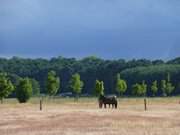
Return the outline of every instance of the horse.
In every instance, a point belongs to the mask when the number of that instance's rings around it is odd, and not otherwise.
[[[104,104],[104,108],[106,108],[107,103],[109,105],[109,109],[112,104],[112,108],[116,108],[117,110],[118,100],[117,102],[117,97],[115,96],[108,96],[100,95],[99,98],[99,108],[102,108]]]

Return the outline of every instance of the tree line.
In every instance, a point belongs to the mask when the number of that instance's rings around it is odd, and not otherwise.
[[[79,74],[73,79],[76,80],[81,79],[81,84],[79,81],[76,85],[82,86],[81,87],[80,93],[94,95],[94,91],[95,87],[100,87],[99,85],[103,83],[103,92],[107,94],[115,94],[128,96],[143,95],[149,96],[176,95],[180,94],[180,58],[176,58],[172,60],[167,61],[159,60],[152,60],[154,61],[143,59],[135,60],[135,59],[127,61],[123,59],[115,60],[105,60],[92,56],[78,60],[74,58],[66,58],[60,57],[49,59],[27,59],[23,58],[15,57],[8,59],[4,58],[0,58],[0,73],[6,73],[9,79],[15,88],[16,88],[22,78],[27,78],[32,85],[32,95],[36,95],[39,93],[47,93],[47,76],[51,70],[55,72],[49,74],[56,74],[56,76],[60,78],[59,81],[60,84],[58,88],[56,93],[72,91],[76,86],[72,87],[70,84],[71,77],[77,73]],[[15,91],[9,96],[16,96]],[[53,78],[49,78],[53,83],[53,81],[58,82],[58,80],[51,80]],[[164,89],[161,87],[164,86]],[[122,89],[119,91],[117,90]]]
[[[6,73],[0,73],[0,99],[2,104],[4,98],[8,97],[14,90],[17,98],[20,103],[24,103],[28,101],[32,95],[36,95],[40,94],[40,88],[39,84],[36,80],[28,78],[29,77],[19,79],[19,81],[17,85],[13,85],[11,81],[8,77]],[[166,80],[161,80],[161,84],[160,88],[158,88],[157,81],[153,81],[151,87],[150,85],[150,90],[152,94],[151,96],[156,96],[158,92],[158,89],[162,90],[162,96],[167,96],[171,95],[171,94],[175,88],[171,82],[170,75],[168,72]],[[60,77],[57,76],[55,71],[49,71],[47,75],[46,86],[46,94],[50,96],[55,96],[60,89]],[[77,101],[80,93],[81,94],[84,84],[84,83],[81,79],[79,73],[74,73],[76,74],[73,74],[69,82],[69,86],[75,94],[75,97]],[[132,86],[132,95],[139,96],[146,96],[147,92],[147,85],[144,80],[143,80],[141,84],[137,83],[133,85]],[[121,79],[119,72],[117,75],[116,82],[116,91],[121,97],[126,91],[128,86],[127,85],[126,80]],[[102,81],[97,80],[95,81],[94,90],[94,95],[97,96],[104,95],[104,82]]]
[[[16,97],[20,103],[24,103],[28,101],[35,93],[37,97],[40,94],[39,83],[33,79],[27,78],[29,77],[21,78],[20,78],[18,83],[17,85],[13,85],[11,81],[8,77],[6,73],[0,73],[0,97],[1,103],[3,103],[3,99],[7,97],[14,91]],[[46,95],[51,96],[49,97],[54,96],[57,94],[58,90],[60,91],[60,78],[57,76],[55,71],[49,71],[47,76],[46,85]],[[83,82],[80,80],[80,76],[77,72],[76,74],[73,74],[71,79],[69,82],[73,92],[76,93],[76,97],[78,100],[78,96],[81,92],[83,86]]]

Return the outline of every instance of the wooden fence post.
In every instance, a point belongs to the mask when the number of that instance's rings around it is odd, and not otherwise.
[[[40,99],[40,112],[42,109],[42,99]]]
[[[145,97],[144,102],[144,108],[146,112],[147,109],[147,101]]]

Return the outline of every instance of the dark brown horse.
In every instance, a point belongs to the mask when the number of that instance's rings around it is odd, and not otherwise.
[[[107,97],[103,95],[100,95],[99,98],[99,108],[102,108],[104,104],[104,108],[106,108],[106,105],[109,105],[109,109],[112,104],[112,108],[116,108],[117,110],[118,100],[117,102],[117,97],[115,96],[109,96]]]

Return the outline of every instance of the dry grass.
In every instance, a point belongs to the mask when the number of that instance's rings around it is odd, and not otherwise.
[[[148,111],[145,112],[143,106],[143,99],[129,99],[125,98],[120,100],[119,106],[117,110],[109,109],[98,109],[98,105],[95,99],[81,99],[79,103],[74,103],[72,99],[58,99],[49,101],[45,100],[43,106],[43,111],[39,111],[39,107],[38,100],[34,99],[27,104],[19,104],[13,100],[12,101],[8,100],[2,105],[0,105],[0,135],[180,135],[180,105],[178,102],[179,98],[169,98],[161,99],[163,98],[148,99]]]

